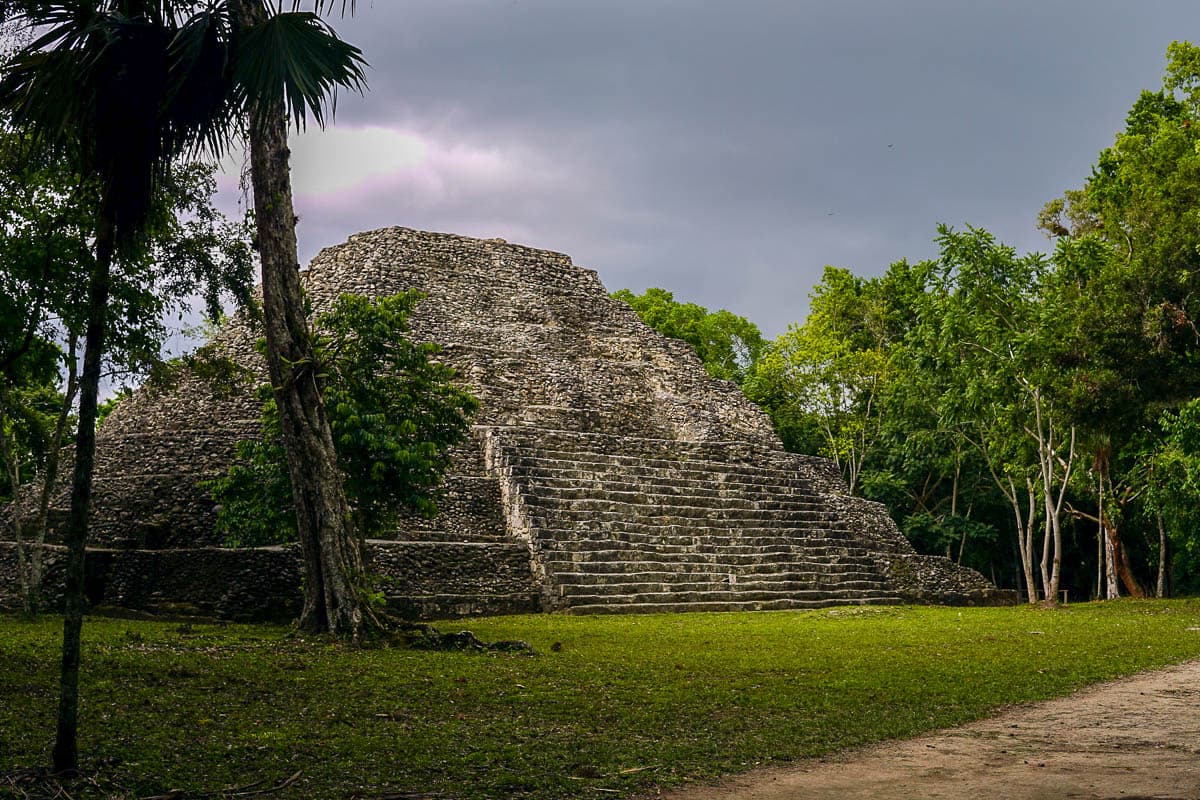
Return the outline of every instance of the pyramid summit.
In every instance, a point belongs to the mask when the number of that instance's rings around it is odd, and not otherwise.
[[[610,612],[807,608],[844,604],[918,602],[993,603],[1009,599],[980,575],[943,558],[917,555],[881,505],[851,496],[829,460],[785,452],[766,416],[731,383],[710,378],[690,346],[655,333],[626,305],[611,298],[594,271],[577,268],[566,255],[506,243],[397,228],[361,233],[318,254],[303,276],[316,313],[345,292],[379,297],[414,288],[426,296],[410,317],[412,338],[441,344],[440,356],[481,402],[469,443],[457,448],[436,518],[404,518],[391,537],[366,543],[372,569],[392,607],[418,617],[529,611]],[[258,435],[260,409],[251,386],[215,385],[193,371],[166,390],[143,389],[119,405],[98,433],[95,500],[90,538],[88,592],[92,602],[143,608],[181,608],[238,619],[287,615],[300,599],[298,557],[295,547],[222,549],[214,530],[215,506],[199,483],[224,472],[233,459],[237,441]],[[259,335],[242,314],[218,332],[212,348],[265,379],[265,366],[254,345]],[[0,511],[0,595],[15,590],[14,507]],[[51,546],[47,561],[61,562],[60,548]]]

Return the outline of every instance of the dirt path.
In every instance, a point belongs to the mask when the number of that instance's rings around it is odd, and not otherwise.
[[[1066,798],[1102,798],[1106,800],[1200,800],[1200,660],[1186,664],[1088,688],[1066,698],[1009,710],[993,718],[901,742],[891,742],[836,756],[737,776],[715,786],[691,787],[662,795],[671,800],[906,800],[929,798],[964,798],[968,800],[1062,800]]]

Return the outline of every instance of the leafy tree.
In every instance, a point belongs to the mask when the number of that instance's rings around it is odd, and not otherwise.
[[[1149,461],[1161,409],[1178,407],[1200,391],[1196,370],[1200,341],[1193,308],[1200,281],[1200,48],[1178,41],[1168,47],[1168,63],[1161,91],[1141,93],[1112,146],[1104,149],[1084,186],[1047,205],[1040,219],[1043,229],[1058,239],[1056,300],[1068,321],[1059,358],[1074,362],[1077,379],[1071,400],[1093,466],[1089,494],[1097,512],[1076,509],[1079,517],[1096,521],[1104,541],[1100,561],[1106,565],[1108,596],[1117,594],[1117,578],[1132,595],[1144,593],[1119,531],[1147,487],[1139,473]]]
[[[1062,572],[1064,507],[1076,466],[1077,432],[1064,398],[1071,372],[1050,357],[1060,337],[1061,314],[1043,301],[1048,264],[1038,253],[1022,257],[978,228],[959,233],[942,226],[939,237],[941,248],[934,309],[940,330],[925,332],[927,346],[933,348],[953,384],[942,396],[941,414],[984,458],[995,483],[1011,506],[1030,601],[1035,598],[1032,564],[1035,560],[1034,507],[1040,504],[1041,534],[1040,578],[1044,598],[1052,603],[1057,598]]]
[[[1182,562],[1190,579],[1186,588],[1195,591],[1200,570],[1200,487],[1200,400],[1192,400],[1176,411],[1166,411],[1159,419],[1160,431],[1153,448],[1144,451],[1141,474],[1146,507],[1153,519],[1158,537],[1157,595],[1161,597],[1168,593],[1168,580],[1173,554]]]
[[[742,385],[766,349],[766,343],[757,327],[745,318],[723,309],[713,312],[702,306],[692,303],[681,303],[675,300],[672,293],[660,288],[649,288],[639,296],[627,289],[618,290],[612,296],[630,305],[646,324],[665,336],[685,341],[694,348],[709,374]]]
[[[149,231],[155,226],[158,190],[171,176],[180,158],[192,151],[205,133],[190,114],[205,98],[209,88],[193,82],[177,80],[170,68],[179,21],[176,4],[114,0],[94,3],[7,3],[2,10],[38,31],[37,38],[8,58],[0,85],[0,107],[17,130],[29,135],[33,151],[67,161],[96,194],[91,255],[74,281],[85,289],[86,302],[81,325],[84,345],[70,510],[65,538],[67,549],[63,659],[58,728],[53,761],[58,772],[76,768],[79,644],[83,607],[83,562],[92,485],[98,391],[109,338],[122,335],[123,313],[134,306],[136,298],[123,295],[118,278],[122,265],[145,263]],[[205,281],[220,285],[224,276],[205,271],[215,263],[191,263],[196,269],[170,284],[175,289]]]
[[[871,449],[880,436],[884,396],[893,375],[889,351],[891,338],[882,317],[883,302],[879,281],[868,281],[855,277],[848,270],[826,267],[822,282],[813,290],[810,315],[803,326],[794,326],[774,341],[746,386],[747,396],[766,407],[774,420],[809,426],[809,444],[814,427],[820,439],[819,454],[832,458],[845,475],[851,491],[859,490],[859,479]],[[803,438],[792,433],[793,440]]]
[[[344,483],[358,531],[365,538],[395,529],[397,512],[404,509],[430,515],[436,511],[434,496],[449,463],[449,448],[467,439],[470,418],[478,403],[466,392],[451,383],[452,369],[430,360],[440,349],[435,345],[414,343],[406,338],[407,317],[422,296],[411,292],[374,300],[346,294],[313,323],[318,333],[315,351]],[[268,387],[264,387],[263,438],[239,443],[240,463],[209,485],[220,508],[218,528],[233,547],[297,540],[297,533],[291,487],[284,465],[278,409]]]

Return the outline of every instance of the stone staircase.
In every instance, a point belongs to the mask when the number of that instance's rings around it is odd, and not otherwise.
[[[786,609],[900,601],[889,580],[887,566],[824,498],[813,478],[815,461],[740,442],[692,442],[529,428],[493,428],[487,449],[491,466],[502,478],[515,534],[527,538],[540,581],[545,609],[579,613]]]

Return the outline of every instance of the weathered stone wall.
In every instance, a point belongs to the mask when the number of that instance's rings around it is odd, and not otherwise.
[[[211,547],[157,550],[89,548],[87,558],[86,595],[91,605],[241,620],[291,620],[300,610],[301,559],[296,545],[238,549]],[[530,584],[528,549],[504,543],[435,543],[371,541],[366,549],[369,568],[392,611],[415,617],[533,612],[538,610],[537,593]],[[59,545],[44,546],[45,578],[38,605],[52,609],[61,608],[65,549]],[[0,608],[20,608],[14,544],[0,541]]]
[[[847,496],[839,473],[827,460],[784,453],[767,417],[732,384],[710,378],[690,347],[648,329],[628,306],[611,299],[593,271],[576,268],[565,255],[492,241],[392,228],[357,235],[319,254],[303,276],[314,311],[321,312],[343,292],[379,296],[415,288],[426,296],[411,318],[413,338],[442,344],[441,357],[482,402],[472,441],[458,450],[436,518],[405,518],[390,541],[373,543],[374,561],[391,605],[409,614],[433,615],[528,609],[637,610],[800,607],[833,603],[983,596],[986,580],[937,560],[918,559],[881,507]],[[295,591],[294,554],[287,549],[223,550],[215,546],[213,503],[199,483],[226,470],[237,441],[257,434],[259,409],[252,385],[266,377],[253,323],[241,314],[217,335],[212,351],[244,366],[258,379],[214,387],[190,372],[173,388],[138,393],[118,407],[99,432],[92,530],[95,599],[137,607],[183,605],[227,617],[287,613]],[[60,512],[66,507],[65,488],[54,501]]]

